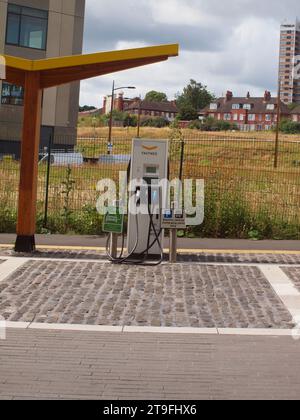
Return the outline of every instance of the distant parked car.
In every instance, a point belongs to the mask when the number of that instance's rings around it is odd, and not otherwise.
[[[52,152],[50,162],[51,160],[51,165],[58,166],[79,166],[84,164],[84,159],[82,154],[81,153],[71,152],[63,153],[65,152]],[[44,154],[43,153],[40,163],[45,162],[47,162],[48,158],[48,153]]]

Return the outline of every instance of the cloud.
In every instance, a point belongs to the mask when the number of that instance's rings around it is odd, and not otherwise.
[[[110,91],[113,78],[120,84],[133,84],[137,86],[137,94],[143,94],[152,89],[162,90],[172,97],[186,85],[191,77],[207,85],[216,95],[220,95],[230,87],[236,95],[245,95],[249,89],[253,95],[261,95],[266,88],[276,93],[279,45],[279,25],[285,18],[294,21],[300,13],[300,5],[298,0],[288,0],[284,2],[277,0],[202,0],[134,0],[113,1],[109,0],[86,0],[86,17],[84,47],[85,52],[131,48],[168,43],[179,43],[181,47],[180,57],[171,59],[167,62],[130,70],[83,82],[81,88],[81,102],[100,106],[104,95]]]

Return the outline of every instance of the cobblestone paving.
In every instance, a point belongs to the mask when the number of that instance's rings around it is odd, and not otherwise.
[[[293,328],[291,316],[257,267],[219,266],[191,264],[165,265],[155,268],[145,267],[113,266],[102,262],[30,261],[14,273],[11,277],[0,283],[0,314],[11,321],[105,325],[201,327],[234,328]]]
[[[300,293],[300,267],[281,267],[282,269],[285,273],[294,283],[296,287],[299,291]]]
[[[231,254],[225,253],[223,254],[211,252],[213,253],[202,253],[190,255],[181,254],[177,257],[179,262],[204,263],[202,262],[211,263],[231,263],[236,264],[240,263],[245,264],[289,264],[300,265],[300,255],[290,254]],[[16,253],[10,249],[0,248],[0,257],[10,256],[13,257],[31,257],[44,259],[46,258],[53,259],[51,258],[64,259],[80,259],[106,261],[107,259],[105,253],[101,252],[83,250],[83,251],[58,250],[46,249],[42,251],[39,251],[34,254],[24,254]],[[166,255],[166,261],[168,259]]]

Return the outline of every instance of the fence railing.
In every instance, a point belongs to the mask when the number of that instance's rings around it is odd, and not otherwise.
[[[185,144],[185,150],[183,170],[183,177],[191,179],[204,179],[206,191],[206,224],[211,223],[207,234],[218,235],[226,230],[225,226],[220,230],[220,223],[239,224],[246,218],[246,230],[257,229],[256,214],[263,214],[265,224],[284,224],[292,227],[293,232],[300,228],[300,137],[285,139],[280,142],[278,168],[274,170],[274,141],[270,138],[255,138],[247,136],[243,137],[240,133],[226,135],[205,133],[195,136],[170,140],[170,178],[179,177],[179,172],[182,140]],[[76,144],[67,137],[55,139],[49,154],[47,149],[41,150],[38,180],[38,203],[39,225],[52,231],[73,231],[85,233],[97,233],[101,232],[100,220],[95,213],[97,197],[96,185],[102,178],[109,178],[118,181],[119,171],[126,171],[129,163],[132,139],[128,137],[113,138],[113,147],[107,145],[107,138],[93,137],[77,138]],[[1,217],[0,230],[5,231],[7,223],[11,229],[16,212],[19,181],[19,162],[8,156],[3,156],[0,160],[0,213]]]

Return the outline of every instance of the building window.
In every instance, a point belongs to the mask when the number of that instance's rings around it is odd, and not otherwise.
[[[256,117],[256,115],[254,114],[249,114],[248,119],[250,121],[255,121]]]
[[[271,121],[271,115],[267,114],[265,117],[266,122],[267,121]]]
[[[6,41],[7,44],[11,45],[42,50],[46,50],[48,19],[48,12],[42,10],[25,7],[12,4],[9,4],[8,7]]]
[[[240,121],[244,121],[244,115],[242,114],[240,114]]]
[[[24,89],[21,87],[4,82],[2,84],[1,100],[1,104],[8,105],[17,105],[21,106],[23,105],[24,97]]]
[[[216,103],[211,103],[210,106],[210,110],[217,110],[218,108],[218,104]]]
[[[275,110],[275,104],[267,104],[266,109],[268,110],[272,110],[270,111]]]
[[[252,107],[251,104],[244,104],[243,109],[247,110],[251,110]]]
[[[241,108],[240,104],[233,104],[232,107],[233,110],[239,110]]]
[[[236,121],[238,121],[238,114],[235,113],[233,116],[233,120]]]

